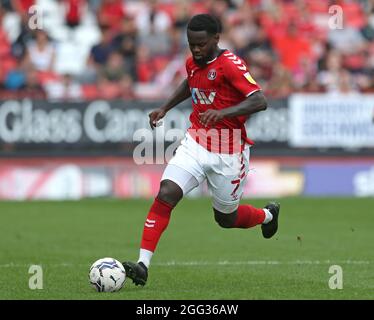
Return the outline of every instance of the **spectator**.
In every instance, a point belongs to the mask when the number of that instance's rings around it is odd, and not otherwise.
[[[11,11],[12,9],[12,0],[2,0],[0,4],[0,12],[2,8],[3,9],[6,11]]]
[[[171,50],[171,38],[169,37],[169,33],[162,32],[158,32],[153,28],[155,28],[154,24],[150,26],[151,30],[147,33],[141,33],[139,39],[139,45],[142,46],[146,46],[149,48],[151,56],[165,56],[169,54]]]
[[[294,86],[291,74],[288,69],[279,62],[274,66],[274,72],[270,80],[265,87],[265,93],[274,98],[287,98],[290,94],[294,92]]]
[[[86,4],[86,0],[64,0],[65,10],[66,8],[65,19],[66,23],[70,28],[74,28],[80,25],[84,8]]]
[[[277,35],[273,38],[273,45],[276,50],[282,65],[292,72],[298,68],[302,59],[307,58],[311,56],[311,49],[309,41],[306,39],[299,37],[297,26],[292,21],[287,27],[286,31]]]
[[[255,22],[252,11],[250,10],[248,6],[243,6],[241,10],[236,14],[232,16],[230,23],[230,27],[227,28],[228,35],[236,49],[236,52],[241,56],[245,56],[246,52],[248,48],[256,38],[259,39],[258,35],[259,33],[259,26]]]
[[[102,35],[100,43],[96,45],[91,49],[90,58],[90,63],[92,63],[95,65],[104,65],[106,62],[109,56],[113,51],[114,50],[114,46],[112,42],[113,37],[113,33],[110,29],[109,27],[102,27],[101,29]]]
[[[22,20],[21,25],[21,29],[19,34],[15,41],[12,44],[12,53],[14,57],[20,60],[23,59],[23,58],[27,51],[27,44],[33,41],[34,39],[34,34],[29,28],[26,22]]]
[[[123,20],[121,32],[113,39],[113,45],[117,51],[121,53],[123,57],[124,63],[124,68],[126,72],[130,75],[133,80],[137,80],[136,69],[137,60],[136,55],[137,40],[138,38],[137,31],[134,19],[132,16],[128,16]]]
[[[33,41],[27,45],[27,54],[29,58],[31,63],[35,68],[36,70],[41,71],[52,71],[54,66],[55,56],[55,49],[47,34],[44,30],[36,30],[35,35],[35,41]]]
[[[120,30],[122,22],[125,16],[125,12],[122,0],[102,0],[100,5],[98,9],[97,18],[99,26],[102,27],[109,28],[110,30],[115,32]]]
[[[187,25],[190,19],[191,14],[191,10],[189,4],[186,2],[182,0],[177,0],[176,3],[174,11],[174,21],[173,25],[174,29],[176,29],[181,32],[184,32]]]
[[[343,69],[339,71],[337,79],[337,92],[345,94],[355,92],[357,92],[357,87],[354,82],[352,78],[352,75],[346,70]]]
[[[48,99],[52,101],[80,101],[83,97],[81,85],[76,81],[73,78],[70,74],[64,74],[60,80],[48,82],[45,87],[46,89]]]
[[[32,67],[29,63],[27,58],[26,57],[17,65],[18,66],[9,72],[8,72],[4,82],[4,86],[6,89],[13,90],[18,90],[22,88],[26,85],[26,71]]]
[[[335,50],[330,50],[327,54],[325,62],[322,62],[321,66],[323,69],[318,74],[318,79],[322,86],[326,88],[326,91],[330,92],[334,92],[339,91],[339,78],[342,73],[342,56],[339,51]]]
[[[128,15],[122,20],[121,29],[114,37],[113,40],[113,44],[116,48],[120,47],[123,40],[128,38],[134,41],[133,46],[135,47],[138,34],[137,28],[136,27],[135,20],[133,16]],[[134,51],[134,49],[131,50]]]
[[[19,99],[20,98],[41,99],[46,99],[47,96],[45,91],[41,84],[38,76],[38,72],[34,69],[29,67],[26,71],[25,76],[25,83],[20,89],[17,95]]]
[[[338,50],[342,53],[347,54],[355,53],[359,51],[363,48],[365,44],[365,40],[360,31],[352,27],[347,26],[342,29],[334,29],[330,31],[328,37],[329,43],[331,43],[332,47]]]
[[[344,0],[339,2],[344,11],[344,29],[328,29],[328,2],[321,0],[310,1],[268,0],[196,0],[192,1],[144,0],[135,1],[115,0],[58,0],[68,8],[59,21],[46,11],[45,30],[31,31],[28,26],[29,9],[37,0],[3,0],[0,8],[0,82],[13,95],[26,85],[30,66],[37,71],[37,78],[32,73],[29,78],[41,80],[43,84],[51,80],[61,86],[80,83],[91,98],[104,97],[134,97],[132,91],[135,87],[138,97],[162,97],[161,87],[173,86],[182,76],[184,66],[179,63],[188,45],[184,29],[192,14],[210,12],[220,19],[223,27],[220,39],[221,47],[230,49],[247,61],[252,75],[259,82],[270,97],[283,97],[295,91],[320,92],[374,92],[374,0],[363,0],[359,2]],[[62,80],[54,79],[54,56],[61,57],[63,48],[72,47],[77,38],[80,44],[80,53],[87,62],[85,70],[73,77],[63,76]],[[93,34],[85,36],[91,26],[96,29],[100,27],[103,36],[98,44],[92,46],[92,41],[97,41]],[[55,48],[52,40],[64,44]],[[47,34],[53,35],[56,39],[49,39]],[[64,23],[72,29],[67,32]],[[52,29],[51,18],[55,23]],[[17,27],[21,20],[20,31]],[[62,27],[56,29],[56,24]]]
[[[151,60],[151,56],[149,48],[146,46],[140,46],[137,50],[137,78],[139,82],[143,83],[148,82],[152,82],[156,76],[156,72],[155,67]]]
[[[115,83],[119,82],[125,75],[126,74],[125,69],[125,65],[123,57],[120,52],[116,51],[113,51],[109,56],[107,62],[104,66],[101,67],[100,72],[100,78],[104,78],[104,79],[109,81]]]
[[[185,30],[191,15],[191,10],[190,6],[188,2],[182,0],[178,0],[176,3],[173,14],[174,18],[173,26],[170,30],[171,52],[176,55],[185,50],[188,46],[187,38],[185,35]]]
[[[136,98],[136,96],[134,92],[134,82],[131,76],[127,74],[125,74],[122,78],[120,82],[120,94],[119,98],[126,99],[132,99]]]
[[[243,55],[246,59],[248,63],[251,72],[254,78],[261,83],[264,83],[270,80],[273,70],[274,66],[273,64],[275,59],[273,55],[270,51],[263,50],[259,47],[248,51],[248,55]]]
[[[233,4],[228,0],[206,0],[205,4],[207,8],[207,12],[217,18],[221,23],[222,31],[226,31],[225,28],[227,26],[226,22],[228,22],[229,15],[235,11],[229,9],[233,9]]]
[[[167,33],[172,24],[171,18],[168,15],[168,14],[160,10],[158,6],[160,2],[157,0],[146,0],[145,3],[147,4],[138,14],[136,18],[136,23],[138,31],[142,35],[147,35],[151,33],[158,34],[163,34]]]
[[[35,4],[35,0],[11,0],[12,7],[20,16],[22,21],[26,24],[28,20],[29,14],[29,8]]]

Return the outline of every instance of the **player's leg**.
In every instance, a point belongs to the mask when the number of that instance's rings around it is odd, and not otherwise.
[[[165,170],[161,181],[159,191],[155,199],[147,216],[144,226],[139,257],[138,262],[142,262],[148,269],[152,257],[162,234],[168,226],[172,211],[177,204],[183,197],[186,194],[199,185],[199,181],[190,173],[184,169],[170,163]]]
[[[248,173],[249,161],[249,149],[245,149],[240,156],[230,155],[220,155],[218,164],[212,165],[212,172],[207,175],[208,181],[208,185],[212,193],[213,201],[213,209],[216,222],[223,228],[250,228],[258,225],[262,225],[262,233],[265,238],[270,238],[276,233],[278,225],[279,204],[275,203],[270,203],[263,208],[257,208],[248,204],[239,204],[241,198],[246,177]]]
[[[215,221],[219,224],[218,225],[224,228],[242,228],[246,229],[262,224],[270,222],[273,217],[269,209],[265,208],[257,208],[253,206],[248,204],[244,204],[240,205],[238,201],[233,201],[229,203],[218,200],[215,196],[213,203],[213,209]]]
[[[203,171],[199,164],[193,156],[193,152],[188,147],[188,143],[183,144],[177,150],[176,154],[171,160],[167,166],[162,176],[159,191],[149,211],[144,225],[138,262],[137,263],[129,262],[124,262],[124,266],[129,277],[133,280],[135,284],[145,285],[148,275],[148,270],[151,260],[161,236],[168,226],[172,210],[182,198],[186,194],[199,185],[205,178]]]
[[[148,277],[148,269],[153,255],[163,233],[166,229],[169,223],[172,211],[177,204],[183,197],[187,193],[199,185],[199,181],[187,171],[174,165],[169,164],[166,169],[162,178],[159,191],[149,211],[144,225],[139,254],[138,263],[128,262],[123,263],[127,274],[133,281],[137,285],[145,285]]]
[[[127,276],[132,279],[135,284],[145,285],[148,277],[148,270],[151,259],[162,234],[165,230],[167,228],[172,210],[183,196],[183,191],[175,182],[167,179],[161,181],[159,191],[149,211],[144,225],[138,261],[136,263],[129,261],[123,263]]]
[[[216,221],[221,227],[226,228],[243,228],[247,229],[261,224],[262,233],[265,238],[270,238],[277,232],[278,226],[278,219],[280,207],[279,203],[275,202],[270,202],[263,208],[256,208],[248,204],[238,205],[237,209],[229,213],[221,212],[229,210],[230,206],[221,206],[219,210],[213,207],[214,215]]]

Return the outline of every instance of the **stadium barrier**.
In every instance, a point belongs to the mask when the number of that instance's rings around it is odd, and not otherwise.
[[[26,200],[31,199],[78,199],[88,197],[152,197],[157,193],[159,182],[165,163],[138,166],[131,157],[138,142],[134,142],[134,132],[148,127],[148,112],[160,105],[156,102],[122,101],[95,101],[76,103],[50,103],[45,101],[10,100],[0,102],[0,199]],[[289,100],[269,101],[269,109],[250,118],[247,123],[249,135],[256,143],[251,154],[250,171],[244,191],[244,197],[274,197],[304,195],[309,196],[374,196],[374,126],[373,122],[374,108],[374,97],[370,95],[330,96],[322,95],[294,95]],[[174,129],[187,130],[190,105],[188,101],[170,112],[164,121],[165,130]],[[190,196],[208,195],[205,185],[192,192]]]
[[[147,198],[154,197],[158,191],[160,179],[165,165],[146,165],[138,166],[131,159],[118,157],[80,158],[68,158],[0,159],[0,199],[24,200],[37,199],[69,200],[98,197],[133,198]],[[359,159],[323,158],[289,158],[282,157],[278,158],[255,158],[250,161],[250,170],[244,190],[243,198],[295,196],[303,195],[308,196],[374,196],[374,158]],[[209,194],[205,184],[189,193],[190,198]]]
[[[134,133],[142,129],[149,129],[148,114],[151,110],[160,106],[161,102],[121,101],[108,101],[100,100],[76,103],[53,103],[45,101],[33,101],[25,99],[21,101],[14,100],[0,101],[0,150],[2,156],[23,155],[30,156],[69,155],[106,154],[119,154],[131,157],[135,146]],[[246,124],[249,136],[256,142],[256,151],[260,155],[284,154],[288,155],[325,155],[326,149],[330,155],[334,151],[336,155],[351,155],[356,156],[358,151],[363,155],[374,155],[374,95],[313,95],[299,94],[283,100],[269,100],[270,107],[265,112],[261,112],[250,117]],[[184,132],[189,125],[189,115],[191,111],[190,101],[187,101],[171,111],[164,120],[164,130],[175,128]]]
[[[292,147],[314,147],[323,148],[327,147],[358,148],[374,148],[374,95],[362,95],[358,94],[340,95],[312,95],[298,94],[290,97],[289,104],[289,119],[290,121],[289,142]]]

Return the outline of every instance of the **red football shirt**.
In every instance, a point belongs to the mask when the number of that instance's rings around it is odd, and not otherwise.
[[[190,134],[197,142],[210,151],[221,153],[236,153],[242,150],[245,143],[254,144],[251,140],[247,138],[246,130],[244,124],[248,117],[244,116],[226,118],[216,123],[211,127],[206,127],[199,122],[200,117],[199,114],[204,112],[208,109],[222,109],[231,107],[240,103],[253,93],[261,89],[251,76],[244,61],[228,50],[224,50],[219,56],[204,66],[200,66],[195,63],[192,57],[188,58],[186,62],[187,78],[192,97],[192,112],[190,116],[191,126],[188,130]]]

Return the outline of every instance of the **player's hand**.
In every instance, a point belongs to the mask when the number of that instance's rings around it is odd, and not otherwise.
[[[157,122],[162,119],[165,116],[166,112],[162,109],[160,108],[153,111],[149,114],[149,122],[152,129],[153,129],[157,126]]]
[[[213,125],[217,122],[223,119],[224,116],[223,115],[221,111],[222,110],[217,110],[209,109],[203,113],[201,113],[199,114],[200,118],[200,121],[204,126]]]

